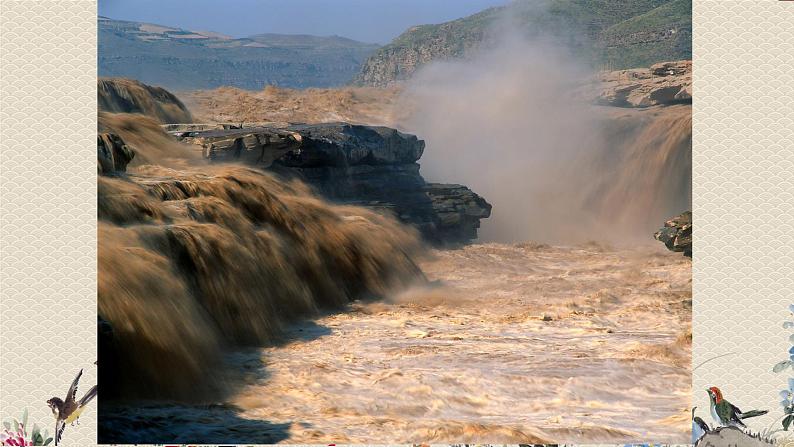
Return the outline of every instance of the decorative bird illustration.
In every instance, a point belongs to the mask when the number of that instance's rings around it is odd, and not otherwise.
[[[711,431],[711,429],[707,423],[703,421],[703,419],[695,415],[695,411],[697,407],[692,407],[692,444],[696,444],[697,442],[702,436]]]
[[[768,410],[752,410],[747,412],[743,412],[738,408],[723,398],[721,391],[716,387],[711,387],[706,390],[709,395],[711,404],[711,412],[712,416],[717,423],[722,426],[733,426],[743,428],[747,428],[742,419],[760,416],[768,413]]]
[[[55,438],[55,445],[58,445],[66,425],[76,422],[86,406],[97,394],[97,385],[93,386],[79,401],[76,400],[77,386],[83,371],[81,368],[68,390],[65,400],[55,397],[48,400],[47,403],[51,409],[56,419]]]

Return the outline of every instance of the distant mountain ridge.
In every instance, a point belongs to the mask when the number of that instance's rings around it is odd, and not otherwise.
[[[411,77],[418,68],[434,60],[465,58],[484,46],[493,45],[497,39],[496,33],[510,24],[528,37],[542,36],[569,47],[578,58],[596,67],[610,70],[627,68],[646,67],[658,62],[691,59],[692,45],[691,0],[546,0],[540,2],[532,0],[516,0],[507,6],[491,8],[470,16],[441,24],[414,26],[369,57],[356,78],[355,83],[361,85],[382,86]]]
[[[324,37],[305,35],[260,34],[244,38],[236,38],[213,32],[187,30],[175,27],[98,17],[98,66],[99,76],[133,78],[145,83],[175,90],[209,89],[224,86],[256,90],[268,85],[295,88],[318,87],[331,87],[348,84],[355,76],[365,58],[380,46],[359,42],[339,36]]]

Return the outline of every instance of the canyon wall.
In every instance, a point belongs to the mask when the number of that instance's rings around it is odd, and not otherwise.
[[[364,63],[354,82],[360,85],[385,86],[411,78],[418,70],[432,62],[467,59],[484,49],[489,50],[496,45],[504,29],[509,28],[530,39],[551,40],[564,46],[574,53],[578,59],[595,67],[608,69],[641,67],[668,60],[691,59],[691,14],[692,0],[624,0],[597,2],[586,0],[517,0],[503,7],[491,8],[473,15],[445,23],[412,27],[370,56]]]

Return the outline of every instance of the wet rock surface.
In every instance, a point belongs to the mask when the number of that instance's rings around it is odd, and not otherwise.
[[[692,213],[688,211],[665,222],[664,227],[654,234],[654,238],[665,244],[668,249],[675,252],[683,252],[684,256],[692,257]]]
[[[488,218],[492,209],[491,205],[478,195],[463,185],[449,184],[427,183],[424,188],[425,193],[430,197],[436,218],[436,227],[439,233],[455,240],[470,240],[476,238],[481,219]]]
[[[280,125],[274,123],[266,126],[261,124],[251,127],[247,125],[217,124],[206,130],[200,126],[171,126],[166,129],[180,141],[200,145],[203,156],[213,162],[241,162],[270,170],[288,178],[297,178],[312,186],[321,195],[336,202],[368,207],[393,214],[402,221],[417,227],[426,239],[438,243],[455,243],[466,242],[476,238],[481,219],[490,216],[491,206],[482,198],[464,186],[429,183],[421,176],[418,162],[425,148],[424,140],[388,127],[357,125],[342,123]]]
[[[97,167],[99,175],[109,175],[119,172],[125,172],[127,165],[131,162],[135,155],[134,151],[126,145],[119,135],[111,133],[97,133],[98,162]]]

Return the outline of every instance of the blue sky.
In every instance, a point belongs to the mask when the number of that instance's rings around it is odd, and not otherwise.
[[[366,42],[386,43],[413,25],[442,22],[469,15],[492,6],[505,4],[508,0],[99,0],[98,10],[100,15],[116,19],[146,22],[197,30],[218,32],[236,37],[241,37],[262,33],[308,34],[321,35],[339,35]]]

